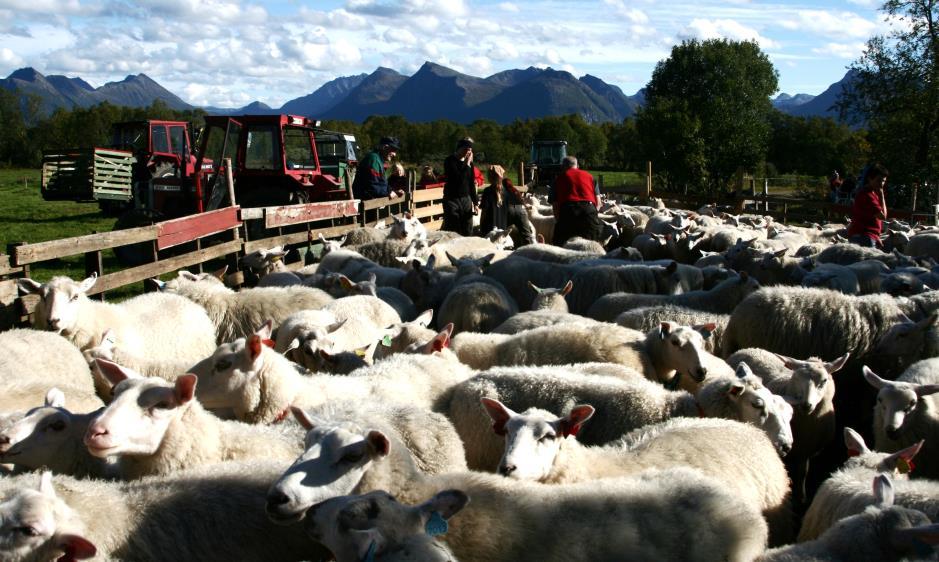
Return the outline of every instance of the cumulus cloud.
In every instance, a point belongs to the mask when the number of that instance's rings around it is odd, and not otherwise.
[[[876,23],[851,12],[836,12],[821,10],[798,10],[794,17],[781,21],[780,24],[783,28],[799,32],[828,37],[835,35],[855,39],[866,39],[875,34],[877,27]]]
[[[604,4],[612,8],[614,15],[626,18],[626,20],[634,24],[645,24],[649,22],[649,18],[643,11],[631,6],[627,6],[624,0],[604,0]]]
[[[510,2],[503,2],[497,5],[499,9],[505,12],[516,13],[520,12],[520,9],[517,4]]]
[[[740,41],[755,41],[762,49],[777,48],[779,43],[762,35],[754,29],[746,26],[734,20],[728,19],[707,19],[695,18],[685,29],[683,35],[689,37],[694,37],[706,40],[711,39],[726,39]]]

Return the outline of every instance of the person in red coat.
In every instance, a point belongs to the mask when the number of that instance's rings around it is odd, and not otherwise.
[[[887,208],[884,193],[888,172],[881,164],[874,164],[865,169],[861,182],[861,186],[855,196],[851,211],[851,221],[848,228],[848,234],[850,242],[867,247],[877,247],[881,246],[882,221],[887,219]]]
[[[553,194],[553,203],[556,220],[553,243],[561,247],[571,238],[577,236],[592,240],[599,240],[602,232],[602,224],[598,216],[598,202],[593,177],[587,172],[579,169],[577,158],[568,155],[561,163],[565,170],[555,178]]]

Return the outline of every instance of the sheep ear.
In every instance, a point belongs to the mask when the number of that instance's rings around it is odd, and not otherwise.
[[[565,296],[570,293],[573,287],[573,283],[570,279],[564,286],[561,291],[561,296]]]
[[[878,474],[873,481],[873,494],[878,504],[887,507],[894,505],[894,489],[892,483],[886,474]]]
[[[178,273],[178,277],[186,280],[195,282],[199,280],[199,276],[187,270],[180,270]]]
[[[727,394],[732,397],[737,397],[743,394],[746,387],[743,383],[734,381],[736,382],[731,383],[730,387],[728,389]]]
[[[430,517],[433,513],[437,513],[444,519],[448,519],[463,509],[469,501],[468,495],[464,491],[453,489],[438,492],[434,497],[418,506],[425,519]]]
[[[545,244],[546,240],[544,236],[540,233],[536,235],[536,242],[540,244]]]
[[[44,494],[54,496],[55,492],[52,483],[52,472],[48,470],[43,470],[40,475],[40,480],[38,488],[38,491]]]
[[[849,359],[851,354],[852,353],[848,352],[841,357],[834,360],[830,362],[824,363],[825,370],[830,374],[832,374],[842,369]]]
[[[914,391],[918,397],[921,397],[929,395],[934,394],[939,391],[939,385],[935,384],[929,384],[927,385],[919,385],[914,388]]]
[[[480,400],[493,422],[492,429],[498,435],[506,435],[505,425],[516,413],[498,400],[484,397]]]
[[[327,242],[327,241],[323,234],[319,232],[317,237],[320,242],[324,244]]]
[[[347,291],[351,290],[356,286],[347,276],[340,274],[339,279],[341,287]]]
[[[671,333],[672,327],[672,323],[664,321],[660,323],[659,334],[660,339],[664,339]]]
[[[188,373],[176,378],[174,393],[176,399],[179,404],[185,404],[191,401],[195,395],[195,391],[198,379],[197,375],[192,373]]]
[[[130,369],[103,358],[95,358],[95,365],[99,372],[110,382],[112,386],[116,385],[126,379],[141,378],[141,375]]]
[[[377,275],[374,273],[369,273],[368,280],[369,283],[376,283],[377,281]]]
[[[433,309],[428,309],[421,313],[414,321],[415,323],[424,327],[428,327],[433,319]]]
[[[529,280],[527,283],[530,288],[535,291],[536,294],[540,294],[542,293],[542,289],[538,287],[532,282]]]
[[[94,544],[83,537],[73,534],[57,535],[58,548],[65,551],[65,556],[58,560],[80,560],[93,558],[97,553],[97,549]]]
[[[366,437],[366,441],[372,453],[375,455],[383,457],[388,455],[390,451],[390,442],[386,436],[381,431],[375,430],[370,430]]]
[[[32,279],[28,278],[17,279],[17,286],[23,294],[33,294],[37,293],[41,290],[42,284],[37,282]]]
[[[899,547],[904,550],[914,550],[918,553],[922,550],[922,558],[929,558],[932,554],[933,549],[929,546],[939,544],[939,524],[930,524],[915,527],[905,528],[896,528],[891,531],[889,539],[892,544]]]
[[[774,257],[779,258],[783,258],[786,254],[788,251],[788,249],[783,249],[773,253]]]
[[[82,281],[79,284],[78,290],[83,293],[86,293],[93,287],[97,280],[97,273],[92,273],[92,275],[86,278]]]
[[[715,331],[717,327],[716,323],[710,322],[711,323],[700,324],[692,326],[692,328],[700,333],[704,339],[709,339]]]
[[[673,261],[669,263],[669,264],[665,269],[666,274],[670,275],[676,272],[678,268],[678,266],[677,262]]]
[[[922,320],[916,323],[916,328],[925,330],[933,326],[939,317],[939,313],[933,313],[928,316]]]
[[[578,405],[573,408],[566,418],[562,418],[560,425],[561,432],[564,437],[571,436],[576,437],[585,422],[589,420],[594,415],[595,409],[589,405]]]
[[[353,538],[356,552],[356,560],[367,561],[375,560],[376,554],[381,552],[387,547],[387,540],[384,535],[379,529],[372,528],[366,529],[349,529],[349,536]]]
[[[875,388],[879,390],[888,385],[889,383],[875,374],[874,372],[865,365],[862,368],[863,374],[868,383]]]
[[[449,347],[450,338],[455,327],[453,323],[448,323],[432,340],[425,345],[424,352],[425,354],[429,354],[442,351],[445,348]]]
[[[453,256],[447,251],[446,250],[445,255],[448,258],[452,266],[457,267],[459,264],[459,260]]]
[[[255,331],[255,335],[259,336],[263,340],[271,340],[273,320],[269,318],[266,322]]]
[[[426,268],[431,270],[435,269],[436,265],[436,261],[437,259],[435,254],[433,254],[428,257],[424,266]]]
[[[781,354],[775,353],[773,354],[781,361],[782,361],[785,367],[790,370],[795,370],[804,362]]]
[[[264,344],[262,338],[256,334],[252,334],[247,340],[245,350],[249,359],[253,362],[258,358],[261,353]]]
[[[44,403],[45,407],[52,407],[61,408],[65,406],[65,395],[60,389],[53,387],[46,393]]]
[[[904,461],[901,466],[905,468],[905,472],[910,472],[913,468],[912,459],[920,452],[925,440],[921,440],[912,446],[907,447],[888,456],[880,462],[880,466],[885,467],[889,470],[896,470],[901,468],[900,460]]]
[[[313,429],[315,425],[312,419],[306,411],[296,406],[290,406],[290,410],[294,417],[301,426],[308,431]]]
[[[227,273],[228,268],[227,264],[221,268],[211,273],[211,275],[224,282],[226,273]]]
[[[337,361],[333,355],[326,350],[322,348],[318,349],[318,354],[325,363],[329,365],[335,365]]]
[[[490,253],[479,260],[481,266],[484,268],[489,266],[494,258],[495,258],[495,253]]]
[[[870,449],[866,445],[862,436],[852,429],[848,427],[844,427],[844,441],[848,452],[848,456],[851,457],[869,453]]]

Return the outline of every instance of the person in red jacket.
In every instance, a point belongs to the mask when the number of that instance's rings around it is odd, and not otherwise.
[[[855,196],[851,212],[851,221],[848,228],[849,242],[868,247],[877,247],[881,246],[882,221],[887,219],[887,208],[884,193],[888,172],[881,164],[874,164],[866,168],[861,179],[861,185]]]
[[[598,202],[593,177],[587,172],[579,169],[577,158],[568,155],[561,163],[565,170],[555,178],[552,204],[555,211],[556,222],[553,241],[555,245],[562,246],[571,238],[577,236],[592,240],[599,240],[602,232],[602,224],[598,216]]]

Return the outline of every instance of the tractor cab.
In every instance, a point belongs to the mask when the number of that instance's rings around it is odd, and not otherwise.
[[[197,164],[201,170],[196,190],[200,206],[199,211],[216,209],[227,204],[228,195],[226,181],[225,158],[231,160],[236,202],[243,207],[277,206],[290,204],[351,198],[351,191],[345,188],[334,176],[325,174],[320,166],[314,130],[316,123],[304,117],[288,115],[247,115],[238,117],[208,116],[201,138],[200,158]]]
[[[551,186],[557,176],[562,170],[562,163],[567,154],[567,142],[562,140],[536,140],[531,143],[530,158],[530,163],[527,170],[534,186]]]

